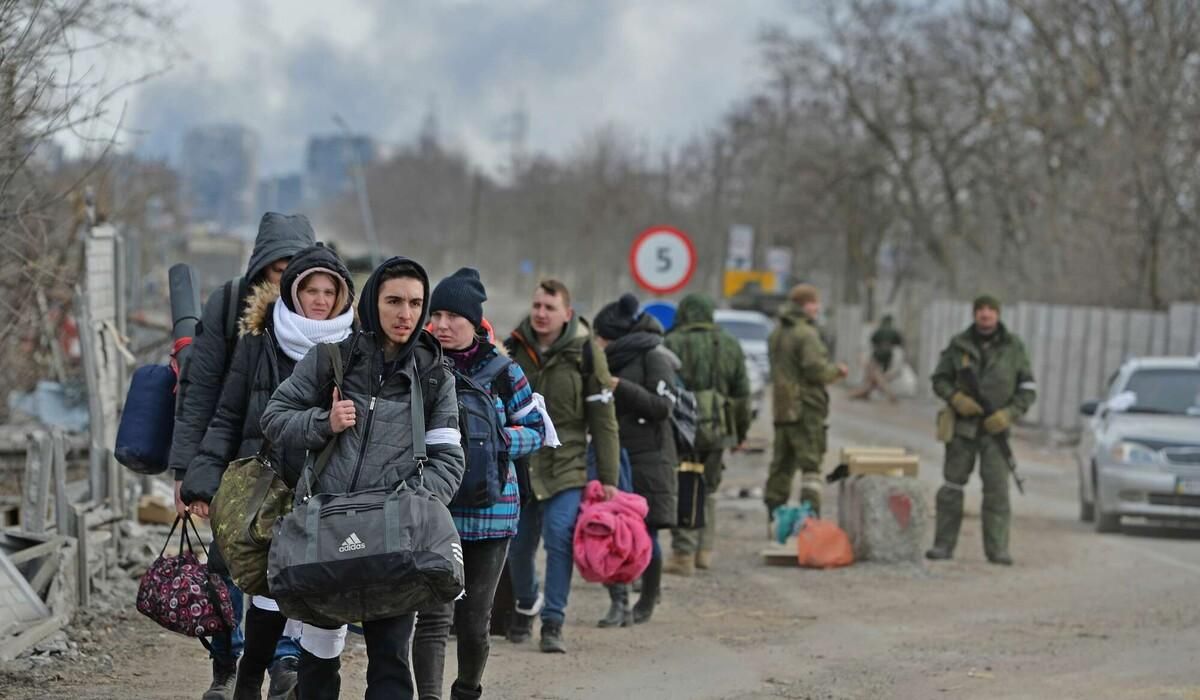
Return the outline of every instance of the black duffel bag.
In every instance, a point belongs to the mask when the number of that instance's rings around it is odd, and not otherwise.
[[[426,460],[424,409],[420,381],[412,384],[414,456],[418,466],[416,476],[392,489],[378,489],[346,494],[311,494],[319,474],[306,463],[294,509],[276,524],[269,554],[267,575],[270,593],[286,617],[325,627],[390,618],[454,601],[464,590],[463,552],[459,535],[447,507],[423,486],[422,467]]]

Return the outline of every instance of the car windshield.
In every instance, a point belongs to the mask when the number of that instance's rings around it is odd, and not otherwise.
[[[1124,390],[1137,396],[1135,403],[1128,408],[1128,412],[1153,413],[1200,416],[1200,369],[1146,369],[1135,372],[1130,377]]]
[[[770,327],[765,324],[751,321],[724,319],[720,319],[716,321],[722,328],[739,340],[758,341],[766,341],[770,333]]]

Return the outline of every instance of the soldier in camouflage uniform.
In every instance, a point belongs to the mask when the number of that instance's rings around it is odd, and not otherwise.
[[[727,432],[721,448],[706,450],[686,457],[705,466],[706,497],[705,502],[705,523],[702,529],[672,529],[672,556],[664,568],[665,573],[687,576],[692,574],[695,568],[707,569],[711,567],[716,525],[716,494],[722,478],[724,448],[740,446],[745,441],[751,420],[749,402],[750,391],[744,356],[739,341],[714,323],[714,302],[704,295],[692,294],[685,297],[680,303],[674,326],[663,344],[681,360],[680,377],[692,392],[714,391],[725,399]]]
[[[996,437],[1006,437],[1011,427],[1033,404],[1036,398],[1036,388],[1027,353],[1021,340],[1000,322],[1000,302],[993,297],[983,295],[974,302],[974,325],[951,340],[941,356],[932,378],[934,392],[949,404],[939,417],[939,438],[946,442],[943,485],[938,492],[935,542],[926,555],[931,560],[949,559],[953,556],[963,513],[963,491],[978,456],[983,486],[982,523],[985,554],[992,564],[1012,565],[1008,547],[1010,517],[1009,494],[1009,469]],[[970,396],[962,381],[964,371],[975,371],[982,401],[995,411],[987,416],[978,398]]]
[[[793,288],[789,294],[789,300],[780,311],[779,325],[770,336],[769,342],[775,434],[773,456],[764,496],[769,521],[776,508],[788,502],[795,472],[801,471],[801,499],[819,513],[823,483],[820,468],[826,448],[826,421],[829,409],[827,386],[847,376],[849,370],[845,365],[832,363],[816,323],[820,310],[819,291],[811,285],[803,284]]]

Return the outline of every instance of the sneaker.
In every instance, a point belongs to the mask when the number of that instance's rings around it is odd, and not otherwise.
[[[296,696],[298,657],[289,656],[278,659],[269,669],[270,681],[268,692],[268,700],[294,700]]]
[[[202,700],[232,700],[234,694],[236,679],[236,660],[218,659],[213,659],[213,672],[211,685],[202,696]]]
[[[562,635],[562,623],[549,621],[544,621],[542,625],[540,648],[543,653],[552,653],[565,654],[567,651]]]

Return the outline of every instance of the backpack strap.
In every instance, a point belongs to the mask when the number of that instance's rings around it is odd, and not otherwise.
[[[594,370],[593,343],[593,339],[589,336],[581,349],[581,359],[580,368],[581,374],[585,377],[592,375]]]
[[[497,355],[490,360],[479,372],[472,380],[482,386],[494,385],[498,377],[507,370],[512,360],[502,355]]]
[[[412,360],[414,380],[411,385],[410,396],[410,409],[412,414],[413,432],[413,448],[414,460],[417,466],[417,476],[422,480],[424,467],[428,460],[425,438],[426,427],[425,404],[422,385],[423,381],[418,372],[418,365],[414,356]]]
[[[304,501],[310,496],[316,483],[327,466],[337,445],[340,433],[334,436],[319,454],[313,464],[313,469],[305,469],[302,478],[304,489]],[[337,344],[329,343],[319,344],[320,352],[328,357],[333,373],[334,386],[341,392],[344,376],[344,368],[340,348]]]

